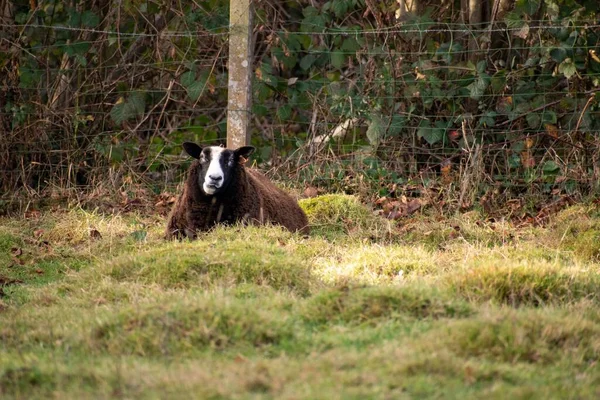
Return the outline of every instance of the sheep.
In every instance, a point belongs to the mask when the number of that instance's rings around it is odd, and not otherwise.
[[[306,215],[293,198],[277,187],[266,177],[254,169],[247,168],[243,165],[255,150],[253,146],[244,146],[234,150],[213,146],[202,148],[195,143],[185,142],[183,147],[187,154],[195,159],[189,169],[182,194],[175,203],[168,220],[166,238],[195,238],[198,231],[209,231],[216,223],[231,224],[238,222],[261,224],[270,223],[281,225],[293,232],[309,233],[308,221]]]

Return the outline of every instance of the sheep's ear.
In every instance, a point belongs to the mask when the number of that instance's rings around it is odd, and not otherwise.
[[[192,157],[198,160],[202,151],[202,148],[196,144],[191,142],[184,142],[183,145],[184,150]]]
[[[244,159],[248,159],[251,154],[255,151],[255,147],[251,146],[243,146],[234,151],[234,152],[237,159],[240,160],[240,157],[243,157]]]

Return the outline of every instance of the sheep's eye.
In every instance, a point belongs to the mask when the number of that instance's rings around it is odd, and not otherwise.
[[[200,160],[202,163],[206,163],[208,161],[208,157],[206,153],[204,152],[202,152],[200,156]]]

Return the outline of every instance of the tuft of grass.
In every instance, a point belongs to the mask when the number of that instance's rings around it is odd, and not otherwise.
[[[146,284],[156,284],[169,288],[176,288],[230,286],[250,283],[269,286],[275,289],[286,289],[302,295],[308,294],[313,281],[310,271],[310,266],[301,258],[279,245],[265,241],[250,241],[239,239],[228,241],[214,240],[210,241],[176,242],[168,243],[131,255],[120,256],[93,269],[92,274],[110,277],[116,281],[128,281]],[[271,228],[280,231],[277,227]]]
[[[124,354],[132,354],[154,357],[158,356],[194,354],[203,349],[224,349],[233,347],[254,349],[278,344],[285,340],[290,340],[294,335],[294,329],[289,317],[277,310],[283,306],[280,298],[270,299],[233,299],[226,297],[205,298],[199,295],[177,301],[157,302],[140,306],[122,308],[110,316],[105,315],[102,322],[93,328],[87,344],[98,352],[117,355]]]
[[[324,195],[300,200],[299,205],[306,212],[311,228],[311,234],[322,236],[332,239],[336,238],[342,235],[377,238],[384,238],[390,234],[390,226],[388,221],[376,215],[364,205],[359,200],[356,196],[337,194],[328,194]]]
[[[596,271],[581,270],[575,269],[568,270],[543,261],[535,263],[528,262],[514,265],[498,260],[489,260],[476,267],[448,274],[441,278],[447,285],[459,295],[471,301],[492,301],[496,303],[516,307],[527,305],[536,307],[551,304],[568,304],[583,300],[598,301],[600,297],[600,277]]]
[[[419,286],[389,286],[385,287],[346,287],[326,290],[310,298],[305,304],[302,314],[305,320],[314,323],[323,323],[332,322],[354,324],[368,322],[373,323],[379,320],[388,320],[406,317],[419,318],[447,318],[464,317],[470,315],[473,311],[470,305],[464,301],[452,297],[434,288]]]
[[[600,261],[600,212],[597,207],[583,206],[574,206],[561,211],[552,219],[546,232],[548,244],[552,247],[572,252],[575,257],[581,260]]]
[[[574,316],[563,310],[536,310],[526,309],[520,310],[506,309],[500,310],[490,309],[485,313],[474,319],[453,321],[444,329],[433,331],[425,335],[427,339],[439,346],[444,346],[462,357],[481,357],[492,360],[511,363],[523,362],[549,364],[566,359],[573,363],[585,365],[596,361],[600,355],[600,325],[579,316]]]

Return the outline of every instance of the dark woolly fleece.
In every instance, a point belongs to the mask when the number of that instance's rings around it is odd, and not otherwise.
[[[183,192],[176,202],[169,217],[166,233],[167,238],[196,237],[196,232],[210,230],[216,223],[229,224],[240,221],[248,223],[262,224],[268,222],[284,226],[292,232],[299,231],[305,234],[309,233],[307,217],[294,199],[282,190],[277,187],[266,177],[257,171],[246,168],[241,164],[236,164],[231,172],[231,182],[224,192],[213,195],[206,195],[199,185],[200,162],[196,159],[189,169]]]

